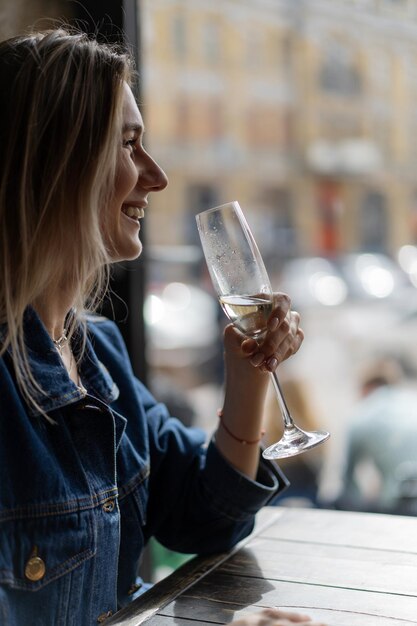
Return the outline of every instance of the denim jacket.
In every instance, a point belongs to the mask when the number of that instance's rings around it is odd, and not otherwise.
[[[186,428],[166,410],[133,375],[126,348],[114,323],[99,317],[89,319],[86,351],[80,365],[81,378],[87,393],[71,381],[42,323],[33,310],[26,312],[25,326],[30,362],[36,379],[49,394],[39,396],[38,402],[52,422],[27,406],[17,386],[9,352],[0,361],[0,625],[8,626],[93,626],[129,602],[137,588],[136,581],[141,554],[148,539],[153,536],[170,549],[191,553],[205,553],[227,550],[251,531],[255,513],[285,486],[286,481],[279,471],[262,460],[256,482],[235,471],[221,456],[213,442],[206,446],[204,433],[198,429]]]

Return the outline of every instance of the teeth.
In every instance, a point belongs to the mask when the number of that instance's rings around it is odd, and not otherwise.
[[[143,218],[144,216],[144,209],[137,207],[129,206],[125,208],[123,208],[123,212],[128,216],[132,218],[139,219]]]

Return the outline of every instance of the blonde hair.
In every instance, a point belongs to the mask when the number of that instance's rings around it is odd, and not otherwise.
[[[111,199],[115,175],[116,153],[120,146],[123,84],[132,80],[133,72],[131,59],[124,51],[100,43],[84,34],[65,27],[18,37],[0,43],[0,322],[5,325],[6,333],[0,348],[0,356],[10,346],[18,384],[26,400],[40,410],[35,398],[42,393],[30,370],[25,343],[23,323],[25,310],[47,290],[58,288],[65,281],[72,286],[75,295],[70,334],[83,318],[83,313],[96,307],[107,286],[109,257],[102,234],[102,209]]]

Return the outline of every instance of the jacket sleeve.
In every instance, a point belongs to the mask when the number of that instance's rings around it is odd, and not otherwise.
[[[120,391],[120,396],[113,408],[127,419],[126,436],[129,440],[133,456],[142,458],[141,464],[149,467],[146,486],[143,490],[146,496],[143,532],[145,541],[154,536],[164,545],[173,550],[190,553],[206,553],[226,550],[252,531],[255,513],[263,506],[271,502],[274,497],[288,485],[287,481],[276,466],[261,459],[256,481],[251,480],[234,469],[219,453],[213,441],[206,445],[206,433],[196,428],[187,428],[177,419],[170,416],[166,406],[157,402],[149,391],[133,374],[126,349],[118,331],[113,323],[107,321],[95,325],[96,349],[99,357],[112,374]]]
[[[151,469],[149,481],[149,496],[145,534],[148,538],[153,535],[165,546],[177,551],[202,554],[230,549],[235,543],[251,532],[256,512],[270,501],[289,484],[284,476],[275,465],[261,459],[257,479],[253,481],[235,469],[222,457],[213,440],[206,447],[205,443],[206,435],[201,429],[187,428],[178,420],[169,416],[165,406],[155,402],[150,393],[138,382],[146,411],[149,434],[150,458]]]

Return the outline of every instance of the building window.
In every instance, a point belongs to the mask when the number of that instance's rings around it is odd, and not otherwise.
[[[220,197],[219,190],[215,186],[208,183],[196,184],[190,185],[187,191],[187,203],[188,209],[185,214],[185,238],[186,243],[191,244],[201,245],[195,222],[195,215],[200,212],[219,205],[220,203]]]
[[[245,60],[246,66],[249,70],[259,70],[262,61],[261,42],[261,37],[259,31],[251,29],[247,34],[246,37]]]
[[[262,220],[260,220],[262,227],[260,225],[263,254],[266,265],[274,271],[279,270],[284,262],[288,259],[296,256],[298,251],[297,246],[297,235],[293,217],[294,215],[293,198],[290,190],[286,188],[268,188],[262,194]]]
[[[409,215],[410,243],[417,246],[417,189],[412,195],[411,208],[410,206]]]
[[[203,24],[203,35],[202,39],[204,60],[211,64],[217,64],[220,59],[220,32],[219,23],[212,19],[210,19]]]
[[[186,25],[185,16],[181,15],[176,15],[173,19],[171,25],[172,41],[172,45],[175,55],[178,60],[185,60],[187,55],[187,48]]]
[[[346,47],[336,42],[331,42],[327,44],[324,54],[324,58],[320,68],[319,79],[320,86],[323,90],[346,96],[360,95],[362,88],[362,83],[359,71],[355,64],[350,50]]]
[[[388,225],[387,204],[385,196],[378,192],[372,191],[366,194],[363,200],[361,208],[359,229],[361,240],[361,246],[363,251],[378,252],[386,252],[388,245]]]
[[[225,113],[223,104],[221,100],[215,99],[211,99],[207,101],[207,119],[208,139],[211,141],[218,139],[221,139],[224,135],[226,130],[225,125]]]
[[[179,143],[183,143],[183,142],[188,140],[190,136],[190,122],[191,118],[190,111],[190,104],[187,98],[183,97],[180,97],[176,104],[176,138]]]
[[[340,182],[328,179],[318,180],[317,189],[317,204],[318,226],[318,244],[320,253],[329,257],[337,255],[341,247],[340,236],[340,215],[343,207],[341,196]]]
[[[292,118],[293,114],[290,109],[282,105],[277,104],[273,106],[261,103],[249,106],[246,118],[246,139],[250,147],[259,150],[269,150],[274,152],[285,149],[290,149],[293,143],[292,130]]]

